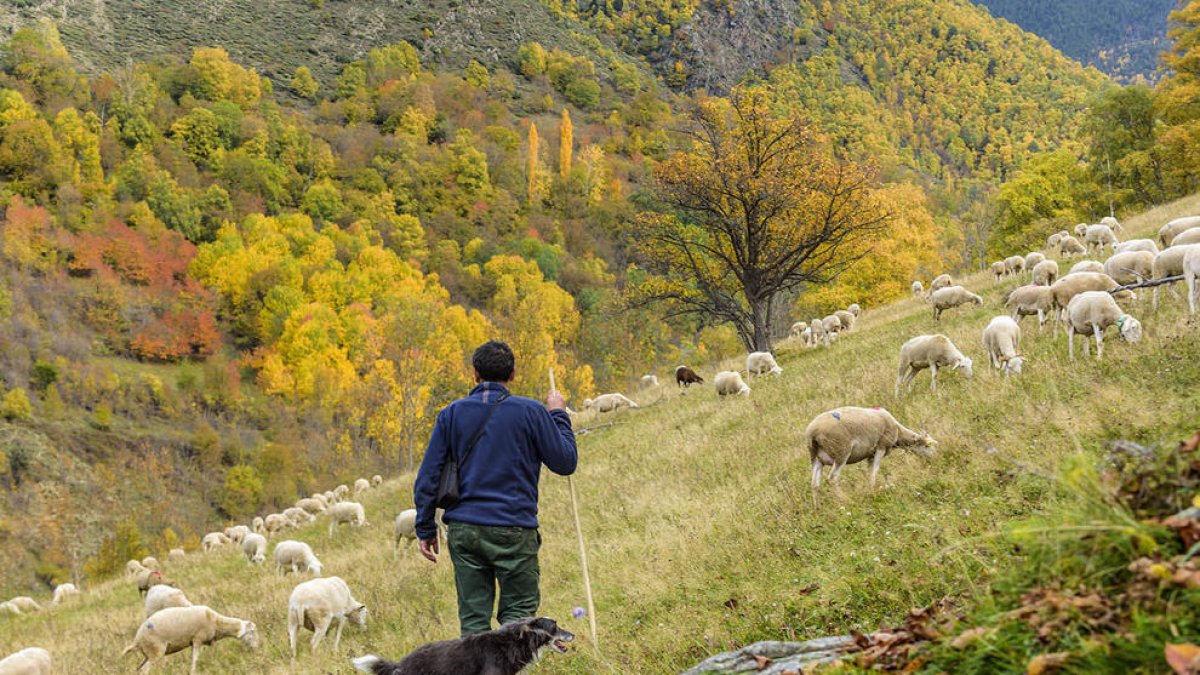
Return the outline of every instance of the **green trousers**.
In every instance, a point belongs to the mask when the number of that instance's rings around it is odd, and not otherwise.
[[[500,593],[496,615],[500,624],[536,615],[540,602],[540,570],[538,560],[541,538],[537,529],[510,527],[480,526],[451,520],[447,523],[449,552],[454,567],[461,632],[463,637],[492,630],[491,619],[496,600],[496,586],[498,582]]]

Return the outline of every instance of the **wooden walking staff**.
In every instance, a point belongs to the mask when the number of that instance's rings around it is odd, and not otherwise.
[[[593,598],[586,552],[581,525],[578,513],[577,499],[572,477],[568,474],[567,479],[569,489],[572,512],[579,548],[583,579],[585,588],[588,615],[592,641],[593,645],[598,647],[596,622]],[[550,392],[557,391],[555,384],[554,370],[550,367],[549,374]]]

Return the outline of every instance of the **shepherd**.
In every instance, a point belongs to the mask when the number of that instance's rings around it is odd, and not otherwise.
[[[536,615],[540,602],[540,570],[538,557],[541,541],[537,520],[539,475],[543,464],[556,474],[567,476],[575,471],[578,457],[575,438],[562,394],[552,388],[545,403],[509,394],[507,386],[515,377],[515,357],[509,345],[493,339],[477,348],[472,359],[476,384],[468,396],[451,403],[438,414],[414,487],[419,547],[423,556],[436,564],[439,552],[435,513],[449,477],[457,471],[457,502],[442,515],[448,529],[447,543],[455,574],[461,637],[491,631],[497,584],[500,598],[495,617],[501,625]]]

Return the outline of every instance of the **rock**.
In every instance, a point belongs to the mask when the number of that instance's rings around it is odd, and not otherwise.
[[[787,672],[803,672],[804,667],[841,660],[849,650],[855,647],[854,639],[848,635],[815,639],[803,642],[762,641],[735,651],[718,654],[685,671],[680,675],[708,675],[742,673],[760,673],[764,675],[783,675]]]

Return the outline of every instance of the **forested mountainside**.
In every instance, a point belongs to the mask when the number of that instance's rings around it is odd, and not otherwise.
[[[729,87],[742,67],[748,86],[765,88],[779,113],[808,116],[833,153],[877,168],[876,197],[894,217],[875,243],[890,265],[857,267],[836,283],[799,299],[806,310],[826,311],[870,290],[878,303],[905,292],[893,279],[931,274],[985,244],[948,215],[966,210],[1033,153],[1060,146],[1076,132],[1076,114],[1104,78],[967,3],[926,0],[899,12],[886,2],[800,3],[788,48],[760,66],[725,64],[720,78],[704,84],[705,62],[672,39],[707,20],[740,25],[754,15],[755,3],[679,5],[679,15],[634,2],[618,16],[523,3],[201,3],[197,20],[176,16],[170,3],[9,3],[4,10],[9,24],[29,22],[0,48],[0,201],[5,211],[0,252],[0,478],[7,502],[0,516],[0,562],[12,587],[80,575],[104,576],[141,543],[191,542],[217,519],[240,519],[354,474],[406,467],[417,461],[434,412],[471,383],[464,355],[486,336],[501,335],[523,355],[518,393],[536,393],[550,365],[572,399],[623,387],[657,366],[727,357],[742,349],[731,328],[626,306],[626,291],[646,279],[624,240],[631,219],[654,202],[652,175],[660,162],[685,145],[675,131],[689,117],[694,86]],[[354,27],[357,42],[331,29],[322,43],[303,31],[336,19]],[[384,10],[425,17],[405,27]],[[520,29],[488,43],[498,24]]]
[[[1013,22],[1025,30],[1043,37],[1065,54],[1085,64],[1097,67],[1118,81],[1129,82],[1144,80],[1152,82],[1158,78],[1159,54],[1168,47],[1167,34],[1167,15],[1178,3],[1174,0],[1061,0],[1053,2],[1038,0],[977,0],[996,16]]]

